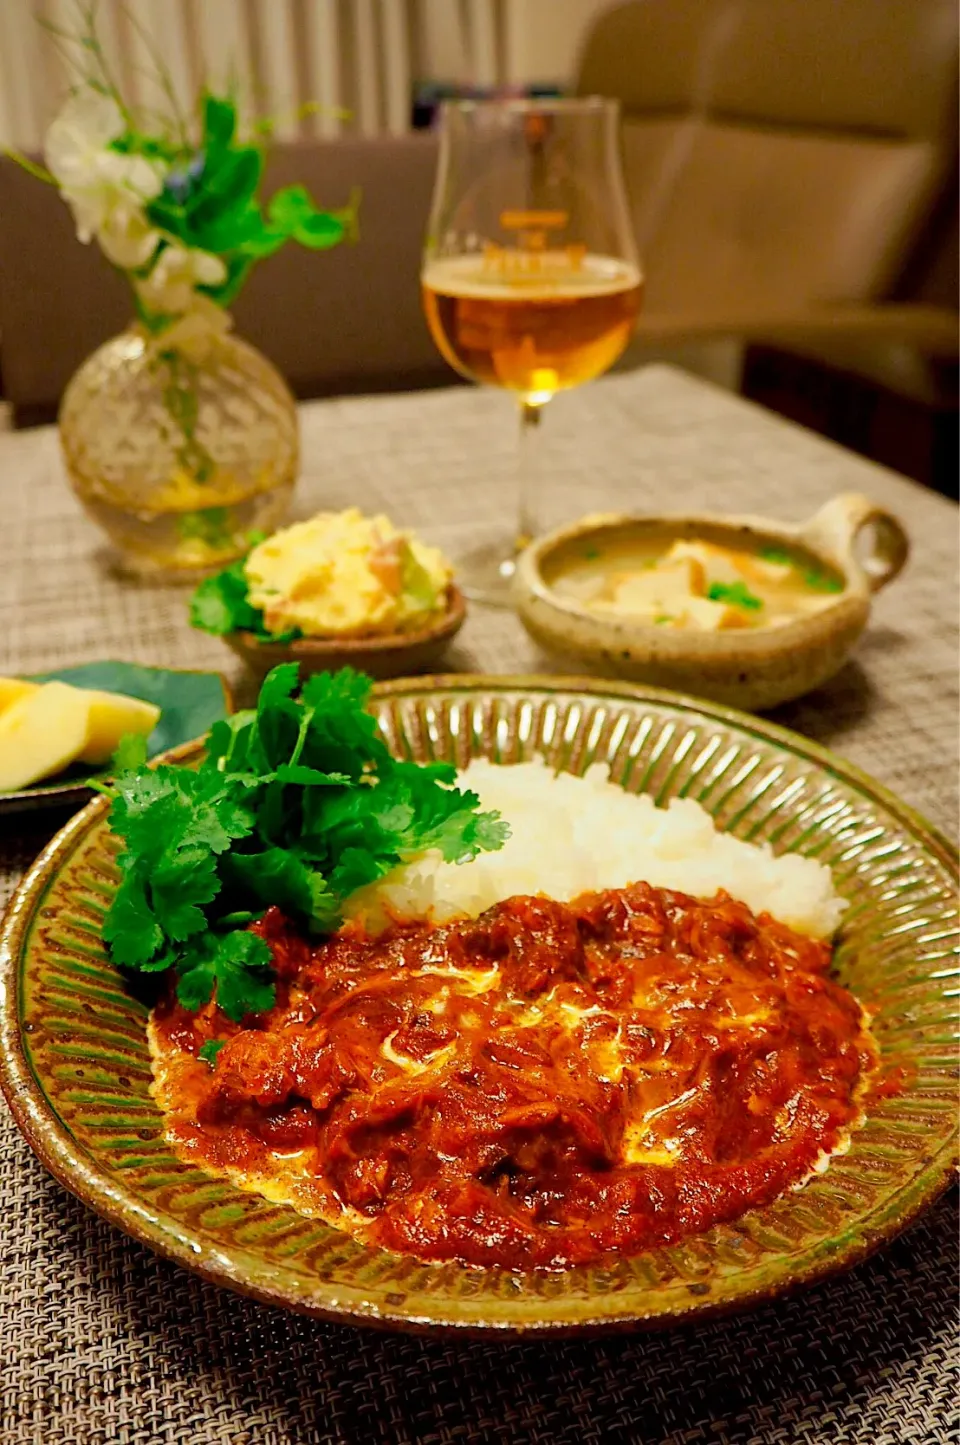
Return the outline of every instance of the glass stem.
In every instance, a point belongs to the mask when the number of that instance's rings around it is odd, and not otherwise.
[[[531,470],[532,435],[539,427],[544,403],[522,399],[520,405],[520,427],[517,460],[518,488],[518,522],[515,550],[518,555],[531,543],[538,531],[536,502],[537,484],[536,473]]]

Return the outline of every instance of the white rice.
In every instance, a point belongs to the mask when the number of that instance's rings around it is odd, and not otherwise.
[[[605,766],[596,764],[583,778],[554,771],[539,761],[505,767],[474,759],[457,782],[479,794],[484,809],[497,809],[512,829],[504,848],[461,865],[447,864],[436,850],[396,869],[349,900],[348,913],[376,931],[394,917],[431,919],[437,922],[478,915],[494,904],[516,894],[542,894],[564,902],[583,892],[621,887],[640,881],[706,898],[721,888],[757,913],[764,912],[804,934],[826,938],[835,931],[845,905],[835,892],[828,867],[798,855],[774,856],[769,845],[753,845],[717,831],[708,812],[692,800],[674,800],[665,808],[656,807],[649,797],[629,794],[609,780]]]

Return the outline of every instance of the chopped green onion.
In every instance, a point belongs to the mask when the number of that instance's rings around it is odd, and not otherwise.
[[[728,603],[746,610],[754,611],[763,609],[763,601],[748,590],[743,582],[739,581],[732,584],[727,584],[719,582],[712,583],[707,590],[707,599],[715,601]]]

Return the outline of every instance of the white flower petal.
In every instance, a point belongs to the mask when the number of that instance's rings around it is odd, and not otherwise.
[[[221,285],[226,279],[227,275],[227,266],[219,256],[199,250],[195,250],[190,253],[193,274],[197,283],[209,286]]]
[[[115,151],[103,150],[97,159],[97,174],[102,184],[118,190],[126,190],[141,199],[149,201],[158,195],[162,188],[165,168],[162,164],[150,161],[143,156],[123,154]]]
[[[113,98],[86,87],[68,98],[48,129],[44,151],[46,166],[59,181],[81,183],[94,161],[94,157],[125,132],[125,124],[119,107]]]
[[[141,209],[129,201],[123,201],[112,207],[98,231],[98,241],[107,259],[122,269],[134,269],[145,265],[154,254],[161,240],[160,233],[150,225]]]

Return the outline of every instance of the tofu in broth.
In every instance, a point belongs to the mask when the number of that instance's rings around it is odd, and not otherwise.
[[[733,629],[756,629],[784,625],[830,606],[844,587],[842,576],[799,549],[795,551],[779,546],[738,547],[700,539],[678,539],[665,546],[661,540],[628,539],[586,541],[578,555],[568,555],[565,564],[550,581],[554,593],[598,615],[628,617],[659,626],[710,632]]]

